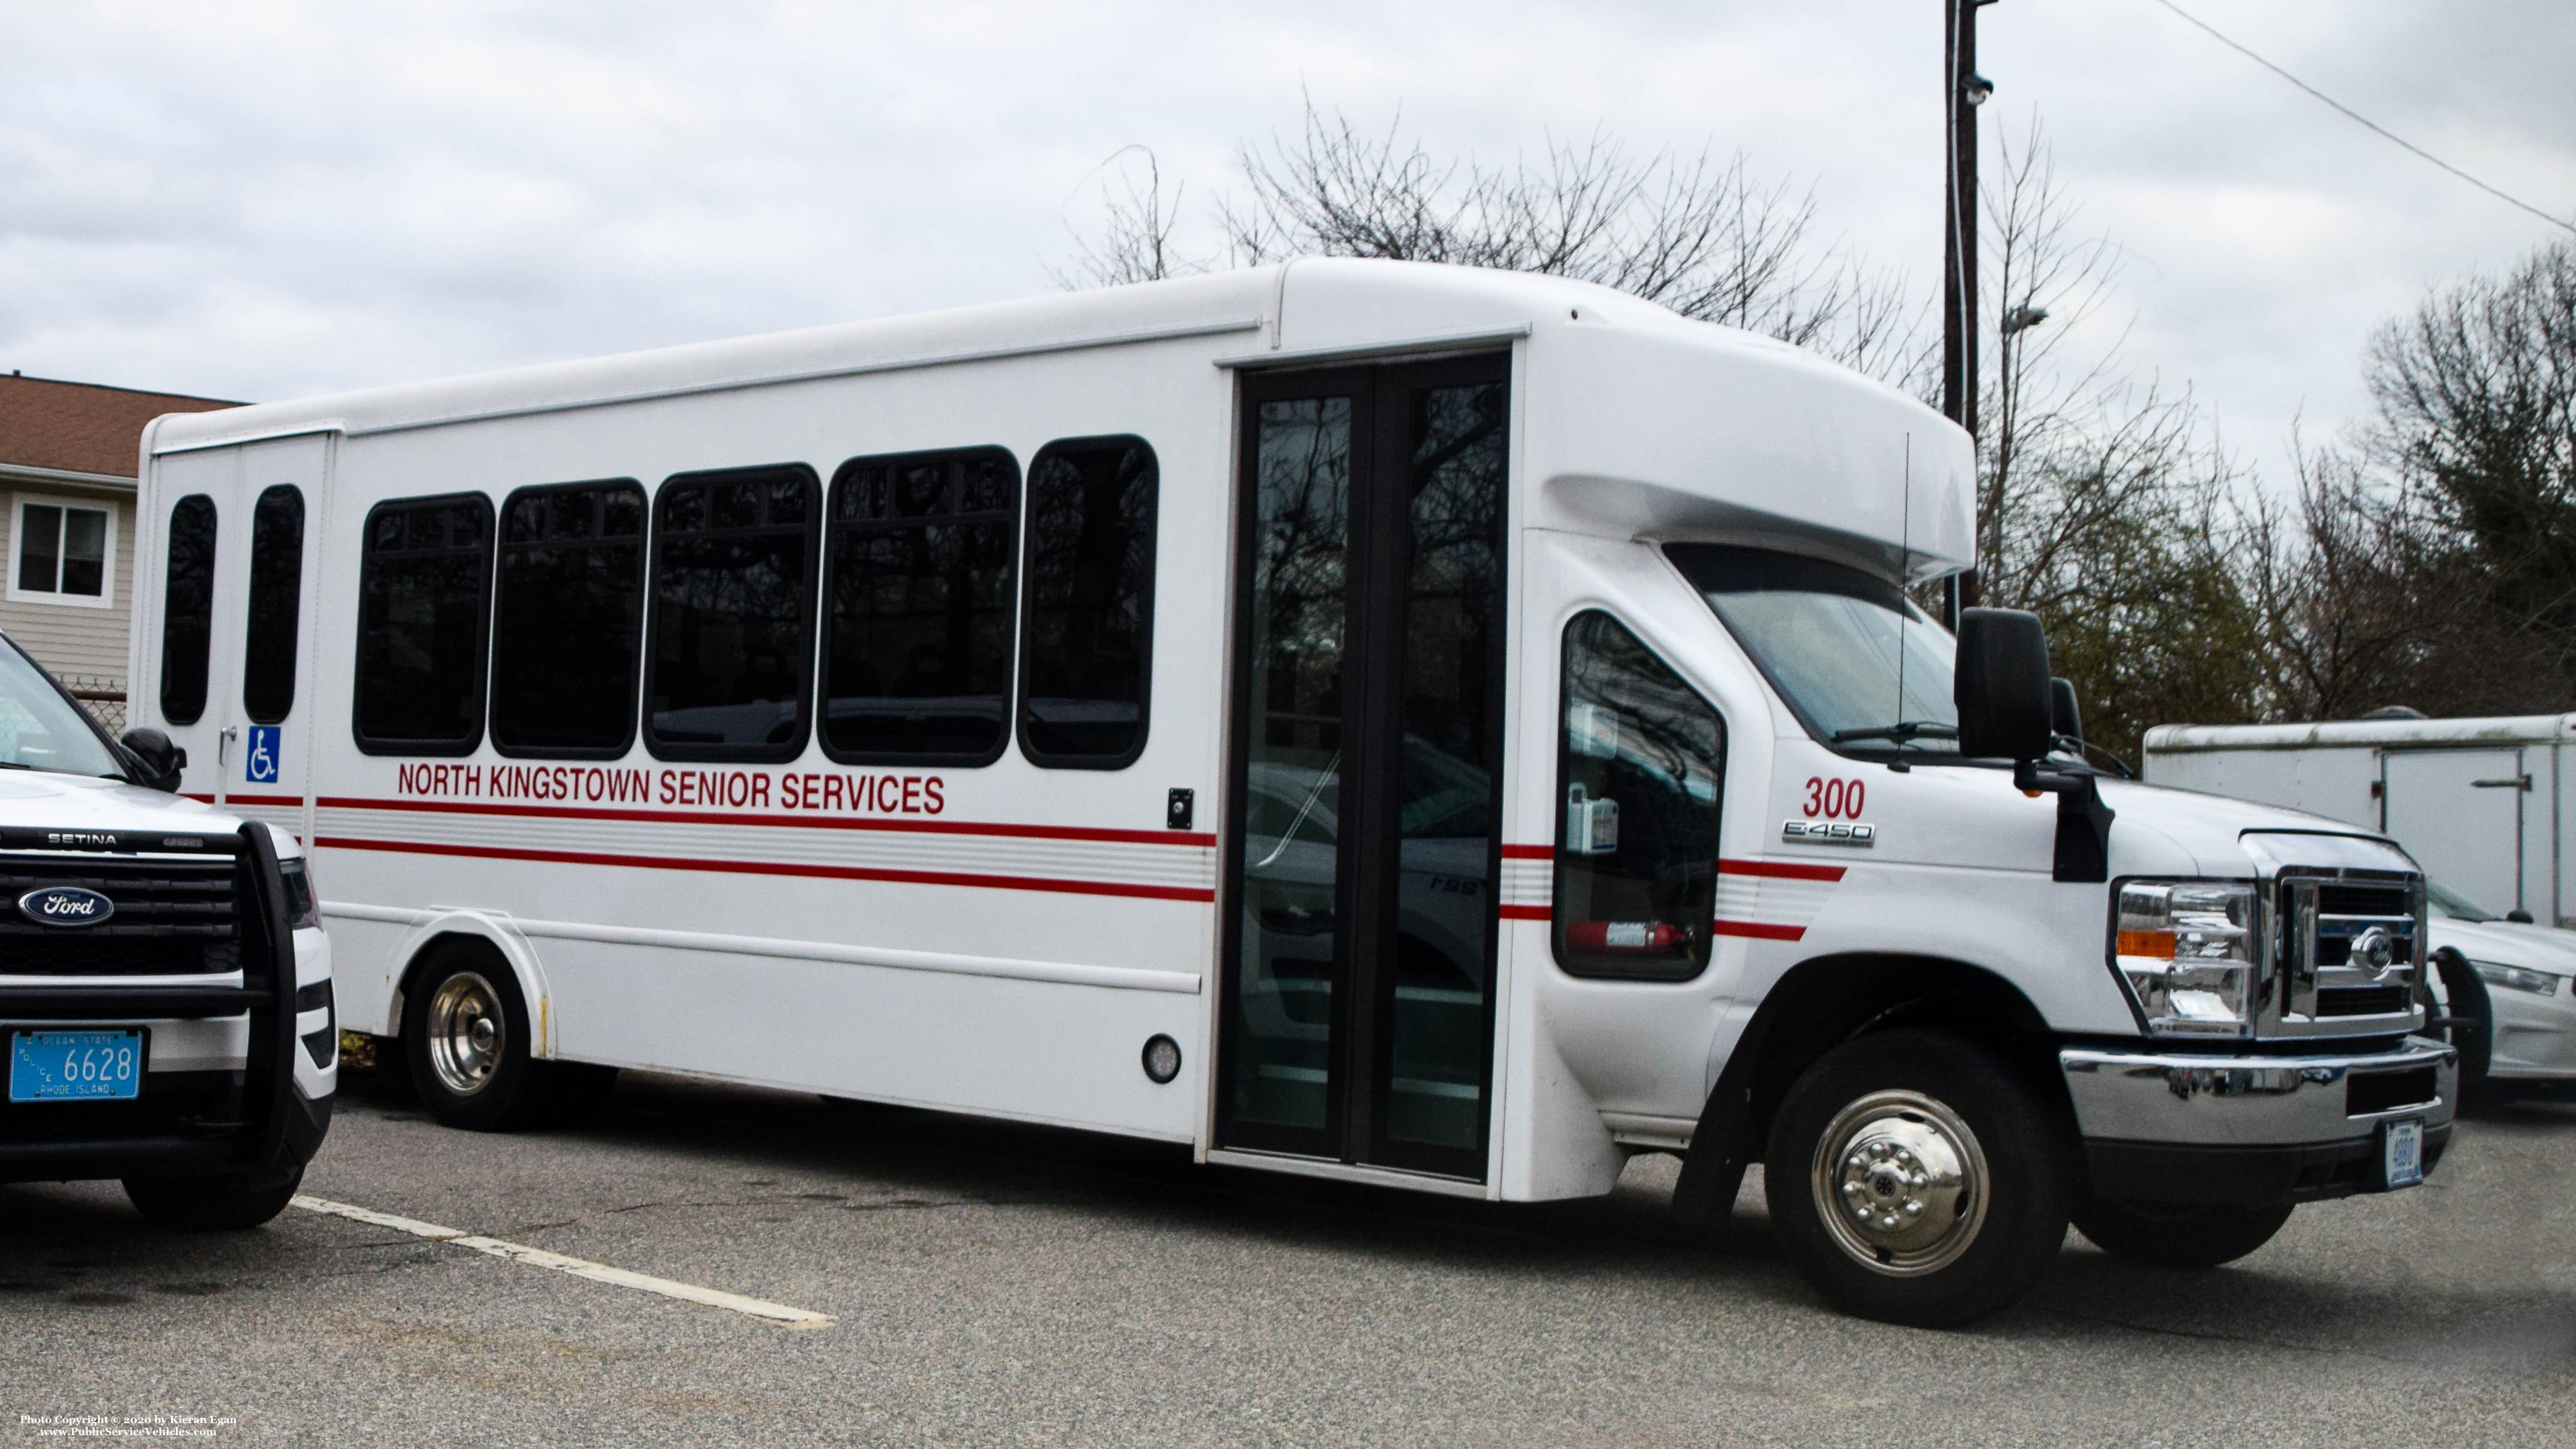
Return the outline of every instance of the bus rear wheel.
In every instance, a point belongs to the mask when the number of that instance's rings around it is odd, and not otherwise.
[[[2061,1110],[1983,1047],[1945,1032],[1901,1028],[1857,1038],[1824,1055],[1799,1078],[1779,1108],[1766,1154],[1765,1187],[1773,1225],[1789,1255],[1812,1285],[1841,1308],[1867,1318],[1922,1327],[1953,1327],[1989,1316],[2017,1302],[2038,1283],[2060,1251],[2073,1203],[2072,1132]]]
[[[481,942],[454,941],[434,949],[407,994],[402,1031],[405,1058],[414,1090],[431,1115],[446,1126],[482,1131],[509,1131],[598,1104],[615,1082],[615,1069],[534,1059],[530,1017],[509,964]]]

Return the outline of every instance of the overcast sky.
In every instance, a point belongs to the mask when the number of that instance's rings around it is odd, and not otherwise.
[[[1123,145],[1145,145],[1199,197],[1225,187],[1238,144],[1296,129],[1304,96],[1370,124],[1402,116],[1432,149],[1497,159],[1601,128],[1637,148],[1744,150],[1755,172],[1814,187],[1820,235],[1929,286],[1939,268],[1939,0],[1539,4],[750,4],[99,4],[46,0],[0,9],[0,366],[33,374],[257,400],[1045,292],[1098,210],[1098,164]],[[2127,256],[2117,299],[2079,340],[2095,346],[2127,327],[2124,361],[2142,377],[2194,387],[2247,458],[2277,476],[2292,418],[2329,437],[2365,410],[2358,361],[2370,330],[2435,284],[2510,265],[2552,230],[2374,137],[2145,0],[2007,0],[1981,12],[1988,143],[2044,119],[2069,193]],[[2181,0],[2181,4],[2403,136],[2555,214],[2576,215],[2576,5],[2556,0]]]

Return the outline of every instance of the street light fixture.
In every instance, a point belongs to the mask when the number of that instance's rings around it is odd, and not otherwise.
[[[2001,320],[2001,334],[2008,338],[2043,323],[2050,315],[2047,310],[2029,303],[2008,309]]]

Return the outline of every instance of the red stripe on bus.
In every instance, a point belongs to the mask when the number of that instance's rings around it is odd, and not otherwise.
[[[1847,867],[1756,860],[1723,859],[1719,862],[1720,872],[1768,878],[1837,882],[1845,876]]]
[[[228,794],[224,803],[266,807],[288,807],[301,808],[305,802],[302,796],[263,796],[240,794]]]
[[[959,873],[661,857],[321,837],[312,842],[318,847],[556,863],[976,887],[1214,903],[1215,895],[1212,889]]]
[[[209,804],[213,804],[215,797],[211,794],[202,794],[186,793],[179,797]]]
[[[1504,905],[1498,908],[1501,919],[1510,920],[1545,921],[1551,919],[1552,909],[1547,906],[1532,906]]]
[[[1501,857],[1505,859],[1544,860],[1552,859],[1555,853],[1553,845],[1525,845],[1505,844],[1500,847]]]
[[[1758,922],[1743,922],[1720,919],[1713,922],[1714,934],[1793,942],[1800,940],[1804,933],[1804,927]]]
[[[1217,839],[1212,833],[868,817],[819,817],[773,814],[686,812],[323,796],[316,803],[323,808],[536,818],[599,820],[631,822],[774,826],[972,835],[1099,842],[1214,847]]]

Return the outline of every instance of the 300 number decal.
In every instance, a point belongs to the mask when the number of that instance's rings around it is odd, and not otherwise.
[[[1811,777],[1806,783],[1805,815],[1810,818],[1847,819],[1856,818],[1862,813],[1865,797],[1864,781],[1855,779]]]

